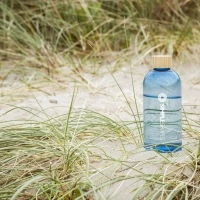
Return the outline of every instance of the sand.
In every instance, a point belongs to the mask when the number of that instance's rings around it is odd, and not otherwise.
[[[70,104],[74,89],[75,81],[76,85],[74,108],[88,109],[99,112],[111,117],[118,117],[122,120],[133,120],[130,114],[130,110],[124,97],[118,86],[106,67],[102,67],[97,74],[93,75],[90,73],[80,72],[82,78],[77,75],[73,75],[68,66],[64,66],[59,69],[64,75],[56,75],[52,78],[55,80],[44,83],[37,82],[46,74],[36,69],[25,71],[24,75],[15,69],[11,73],[8,68],[4,68],[3,74],[8,74],[2,84],[1,97],[1,114],[4,113],[13,106],[20,107],[28,107],[34,109],[45,109],[50,116],[55,116],[67,113]],[[142,147],[138,147],[125,136],[124,141],[110,140],[105,138],[95,141],[95,145],[100,148],[93,151],[102,159],[91,163],[91,169],[97,171],[89,178],[97,187],[100,186],[110,179],[115,180],[120,177],[127,177],[127,179],[111,185],[106,185],[96,193],[96,199],[104,199],[127,200],[132,199],[134,193],[133,190],[138,188],[144,184],[144,181],[140,180],[138,169],[146,174],[159,172],[164,173],[160,166],[164,164],[164,159],[155,152],[145,152]],[[180,76],[182,81],[182,102],[185,110],[191,112],[200,113],[200,68],[197,63],[180,65],[177,63],[175,69]],[[130,68],[126,63],[119,68],[113,74],[133,109],[135,111],[134,95],[132,85]],[[139,112],[142,113],[142,86],[143,78],[150,69],[150,65],[143,63],[132,66],[132,71],[135,95],[137,101]],[[0,117],[1,121],[15,119],[26,119],[32,115],[20,109],[17,109],[9,113]],[[169,156],[173,163],[183,163],[189,160],[184,151]],[[196,152],[195,142],[184,139],[184,143],[191,143],[190,148]],[[147,192],[148,194],[148,188],[140,196],[141,200]],[[120,164],[123,161],[127,163],[127,166]],[[184,172],[190,175],[190,170]],[[103,154],[100,149],[105,149]],[[126,149],[125,153],[122,147]],[[164,168],[167,170],[167,166]],[[135,63],[134,59],[132,62]]]

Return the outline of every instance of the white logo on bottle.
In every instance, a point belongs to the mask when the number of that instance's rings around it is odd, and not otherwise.
[[[164,93],[160,93],[158,96],[158,100],[162,103],[167,101],[167,95]]]
[[[160,111],[161,109],[160,116],[160,140],[165,140],[165,130],[164,132],[165,126],[165,103],[167,100],[167,95],[164,93],[160,93],[158,96],[158,100],[160,103]]]

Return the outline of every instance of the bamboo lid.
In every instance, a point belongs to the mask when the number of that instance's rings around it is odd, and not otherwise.
[[[172,66],[172,57],[169,55],[156,55],[152,56],[152,67],[155,68],[171,68]]]

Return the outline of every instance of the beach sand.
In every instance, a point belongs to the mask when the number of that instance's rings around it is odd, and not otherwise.
[[[73,107],[76,108],[87,109],[101,113],[111,118],[118,119],[122,121],[134,121],[133,117],[131,114],[130,109],[121,91],[122,90],[135,113],[136,109],[134,94],[137,102],[139,112],[142,113],[143,105],[142,107],[143,95],[142,85],[145,74],[152,68],[149,65],[142,62],[129,67],[126,63],[116,70],[113,74],[121,88],[121,90],[108,70],[104,65],[97,74],[93,74],[85,72],[80,72],[80,75],[73,75],[72,71],[66,66],[59,69],[63,74],[53,76],[54,81],[44,83],[39,87],[40,83],[38,81],[43,76],[43,72],[40,72],[35,69],[28,71],[23,75],[15,69],[14,71],[9,73],[2,83],[1,98],[1,115],[14,106],[19,108],[1,116],[1,121],[21,119],[25,120],[33,116],[20,108],[26,108],[35,112],[34,109],[44,109],[46,113],[52,117],[66,114],[69,108],[75,86],[75,101]],[[95,155],[91,159],[91,165],[90,167],[93,172],[90,177],[90,180],[98,189],[95,195],[96,199],[103,199],[128,200],[133,198],[138,199],[143,199],[151,189],[148,187],[142,192],[138,189],[142,188],[146,181],[141,178],[145,174],[163,174],[175,170],[179,163],[186,163],[190,161],[185,149],[172,155],[165,154],[164,157],[157,153],[152,151],[145,151],[142,146],[134,143],[133,137],[124,135],[124,139],[117,140],[117,137],[107,138],[101,137],[91,144],[96,147],[92,151],[98,158],[95,162]],[[200,66],[196,63],[192,63],[180,65],[177,62],[174,70],[179,74],[182,81],[182,101],[183,107],[186,112],[200,113]],[[197,139],[191,139],[183,130],[183,144],[187,144],[187,148],[191,149],[191,151],[196,152],[198,143]],[[184,168],[184,174],[189,177],[192,173],[190,169]],[[166,158],[171,161],[171,165],[166,165]],[[136,197],[136,188],[140,195]],[[132,79],[134,84],[134,91],[133,93]],[[39,115],[45,118],[44,114]],[[131,77],[130,69],[132,72],[132,78]],[[135,63],[134,59],[131,63]],[[5,69],[4,74],[8,69]]]

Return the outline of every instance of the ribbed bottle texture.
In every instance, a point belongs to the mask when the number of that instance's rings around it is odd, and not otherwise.
[[[179,77],[176,72],[171,69],[172,61],[171,56],[164,56],[152,56],[152,63],[153,69],[145,77],[143,83],[143,102],[144,112],[143,110],[144,118],[144,147],[148,150],[154,149],[160,152],[172,152],[181,150],[182,142],[182,137],[181,133],[182,127],[181,101],[181,82]]]

